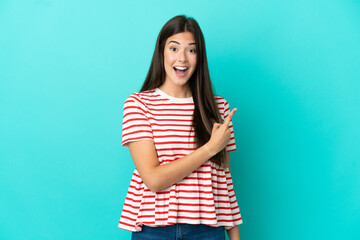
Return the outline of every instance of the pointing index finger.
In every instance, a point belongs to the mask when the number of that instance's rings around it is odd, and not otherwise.
[[[234,108],[229,114],[225,120],[224,123],[227,127],[228,126],[232,118],[232,117],[236,111],[237,109],[238,108]]]

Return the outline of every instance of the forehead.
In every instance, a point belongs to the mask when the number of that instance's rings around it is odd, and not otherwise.
[[[171,41],[175,41],[180,43],[181,44],[195,43],[195,39],[194,35],[190,32],[181,32],[183,33],[178,33],[173,35],[168,38],[166,42],[169,43]]]

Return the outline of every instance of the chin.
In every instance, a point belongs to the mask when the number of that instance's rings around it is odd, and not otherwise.
[[[183,85],[184,85],[190,80],[186,78],[179,78],[176,76],[174,76],[172,80],[172,82],[176,85],[180,85],[178,86]]]
[[[179,80],[175,81],[175,84],[179,86],[183,86],[187,84],[188,83],[188,79],[186,80]]]

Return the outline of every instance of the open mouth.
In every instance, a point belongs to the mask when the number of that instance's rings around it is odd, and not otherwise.
[[[176,74],[178,77],[182,77],[185,76],[186,72],[188,71],[188,67],[173,67],[173,70],[174,68]]]

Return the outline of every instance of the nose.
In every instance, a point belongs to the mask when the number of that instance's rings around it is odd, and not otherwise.
[[[183,51],[179,51],[178,60],[182,62],[186,62],[187,60],[187,58],[185,50],[181,50]]]

